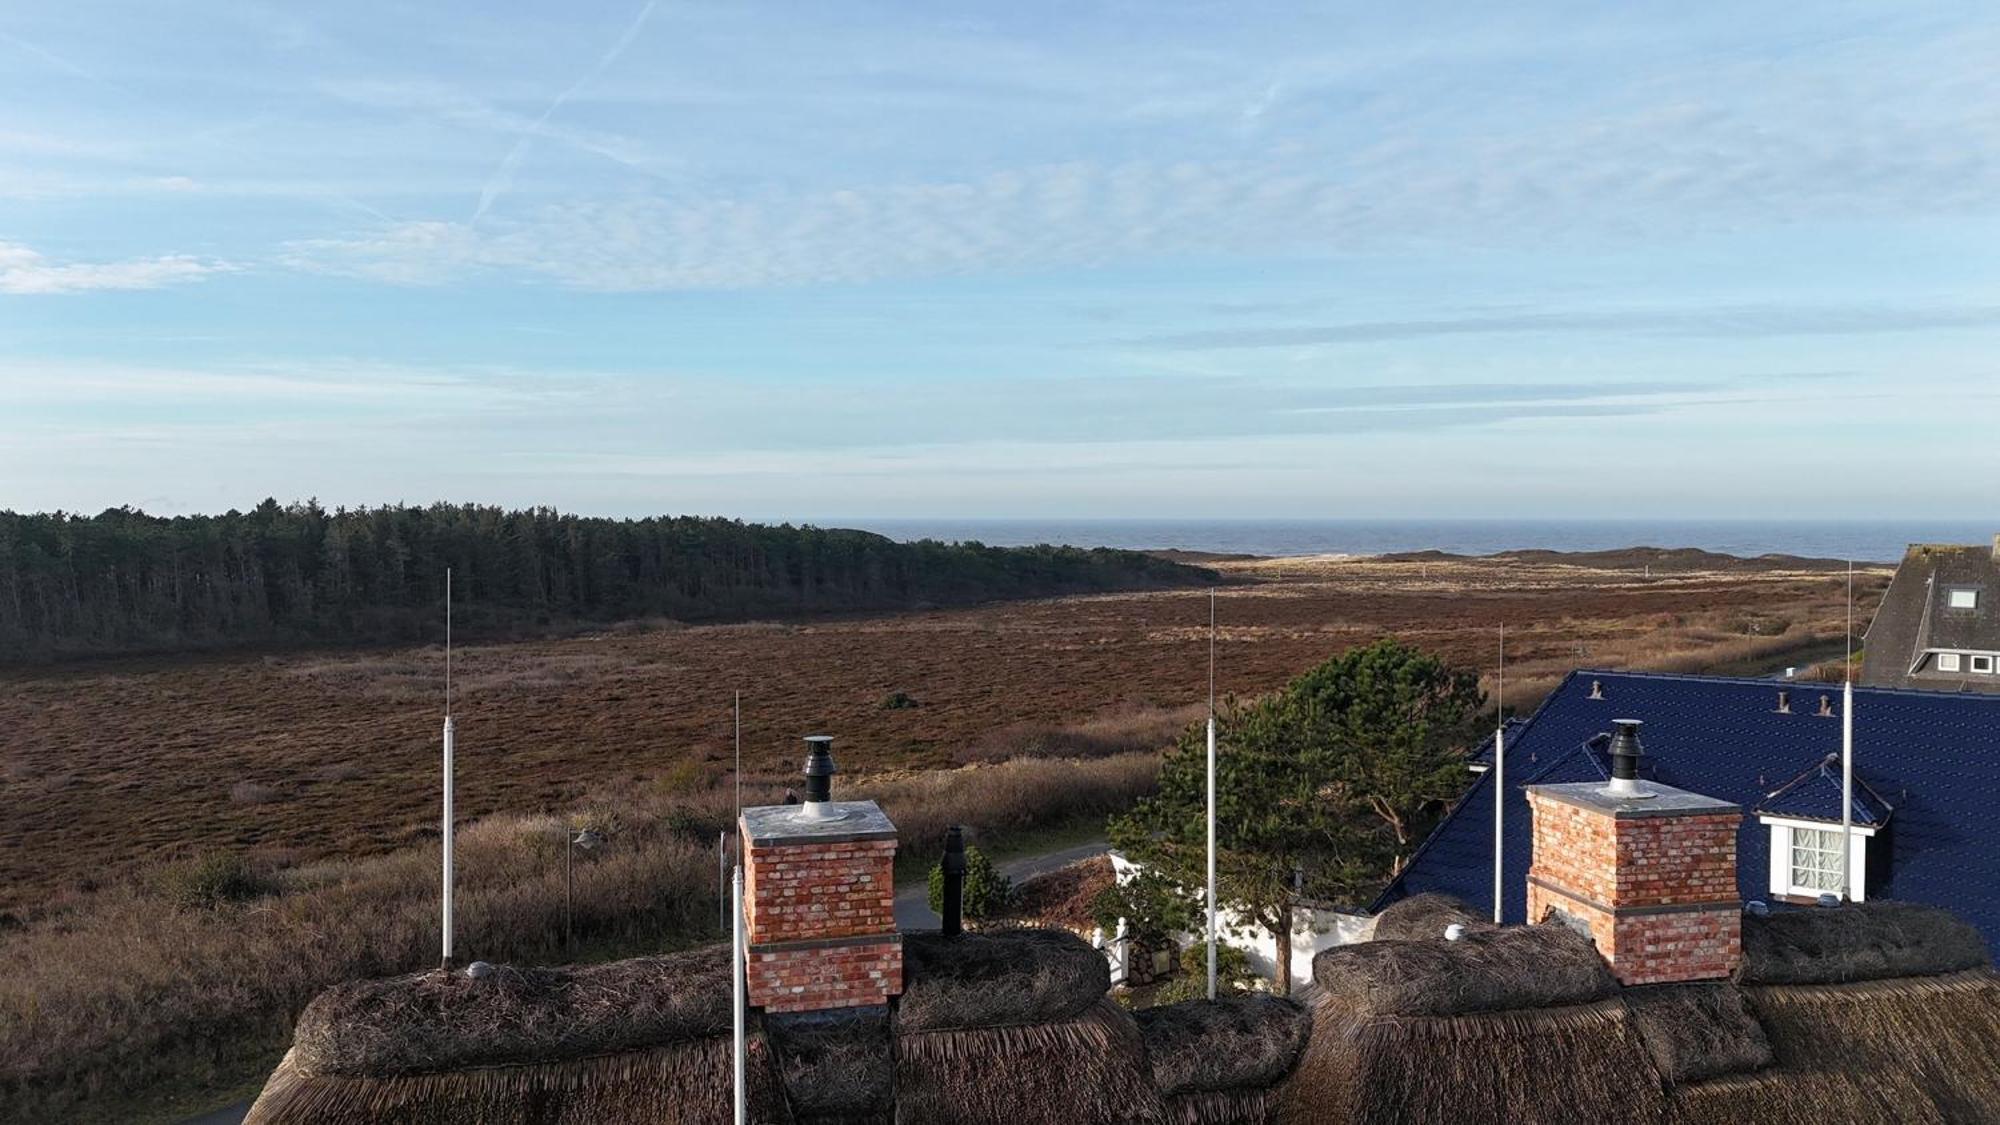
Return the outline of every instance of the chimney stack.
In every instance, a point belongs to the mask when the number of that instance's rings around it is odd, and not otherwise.
[[[1715,979],[1729,976],[1741,961],[1740,901],[1735,850],[1742,811],[1734,804],[1636,778],[1637,721],[1620,720],[1613,741],[1612,786],[1587,783],[1528,786],[1525,791],[1531,808],[1533,849],[1527,887],[1529,922],[1560,921],[1587,932],[1621,984],[1632,985]]]
[[[739,825],[745,851],[746,971],[749,1003],[771,1012],[797,1012],[884,1004],[902,989],[902,951],[893,911],[893,868],[897,837],[895,826],[873,801],[839,802],[831,801],[831,779],[835,772],[828,735],[806,738],[810,748],[805,766],[806,803],[744,808]]]

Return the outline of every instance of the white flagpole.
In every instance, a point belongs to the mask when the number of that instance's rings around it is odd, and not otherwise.
[[[1216,999],[1218,929],[1217,925],[1216,826],[1216,782],[1217,766],[1216,727],[1214,707],[1215,661],[1215,592],[1211,590],[1211,619],[1209,654],[1209,710],[1206,733],[1207,799],[1206,821],[1207,835],[1206,871],[1207,875],[1207,998]],[[1287,960],[1286,951],[1280,950],[1280,960]]]
[[[1841,863],[1843,901],[1854,901],[1854,874],[1852,870],[1853,748],[1853,710],[1854,706],[1852,656],[1853,620],[1853,565],[1850,559],[1848,573],[1847,662],[1843,665],[1842,824],[1842,840]]]
[[[1493,896],[1492,906],[1493,920],[1496,925],[1503,923],[1503,884],[1505,772],[1504,706],[1505,644],[1504,646],[1504,623],[1500,628],[1500,645],[1493,769],[1494,787],[1494,829]]]
[[[442,966],[448,970],[453,964],[453,898],[454,772],[455,726],[451,713],[451,668],[452,572],[448,566],[446,573],[446,709],[443,733],[443,802],[441,832],[442,844]]]
[[[733,949],[732,962],[733,994],[733,1059],[734,1125],[747,1125],[746,1073],[746,973],[742,902],[743,890],[743,873],[740,863],[734,869],[732,880]]]

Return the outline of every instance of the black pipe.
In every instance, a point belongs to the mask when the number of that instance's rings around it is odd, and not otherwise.
[[[1642,724],[1641,720],[1620,719],[1614,721],[1616,732],[1609,747],[1613,780],[1637,780],[1639,760],[1643,752],[1637,731]]]
[[[941,867],[943,878],[942,903],[942,933],[948,937],[962,933],[962,906],[965,876],[967,868],[962,829],[954,824],[947,830]]]
[[[830,752],[831,736],[816,735],[804,737],[809,749],[803,772],[805,777],[805,802],[810,803],[824,803],[830,799],[831,778],[837,771]]]

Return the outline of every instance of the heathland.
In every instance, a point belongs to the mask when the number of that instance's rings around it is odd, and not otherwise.
[[[113,659],[0,671],[0,964],[0,1102],[7,1118],[124,1117],[170,1093],[227,1090],[269,1067],[299,1007],[325,983],[419,967],[435,956],[437,754],[444,679],[443,650],[428,645]],[[695,625],[648,621],[542,639],[464,645],[454,655],[463,829],[461,944],[471,955],[511,961],[563,958],[561,838],[567,824],[601,826],[612,842],[578,866],[575,925],[584,957],[706,939],[715,932],[715,839],[733,800],[732,697],[743,692],[743,759],[751,800],[775,799],[797,766],[800,734],[833,733],[845,791],[877,796],[903,829],[910,870],[921,869],[946,823],[966,822],[989,847],[1018,849],[1054,833],[1088,832],[1151,788],[1160,750],[1200,714],[1206,687],[1208,590],[1145,590],[921,611]],[[1490,671],[1506,626],[1509,705],[1527,709],[1568,669],[1585,665],[1756,674],[1838,657],[1846,622],[1845,573],[1794,559],[1757,564],[1641,553],[1594,558],[1224,560],[1216,603],[1218,684],[1225,694],[1258,695],[1339,650],[1387,635]],[[1888,573],[1863,572],[1857,621],[1865,622]]]

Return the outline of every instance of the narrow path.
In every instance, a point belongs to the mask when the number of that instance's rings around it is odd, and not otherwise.
[[[1015,882],[1066,866],[1071,863],[1105,854],[1109,849],[1107,842],[1098,840],[1043,854],[1025,857],[999,864],[999,871],[1010,880]],[[920,882],[901,888],[895,897],[894,912],[898,928],[907,930],[936,929],[941,925],[941,919],[928,906],[928,886]]]
[[[1042,854],[1018,858],[998,865],[1001,873],[1011,880],[1018,881],[1108,852],[1108,844],[1103,841],[1093,841]],[[928,887],[920,881],[899,889],[894,901],[894,915],[900,929],[936,929],[942,922],[927,906]],[[240,1125],[252,1103],[245,1101],[185,1121],[181,1125]]]

